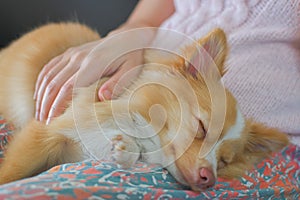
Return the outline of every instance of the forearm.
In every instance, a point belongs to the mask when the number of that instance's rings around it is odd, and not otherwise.
[[[128,18],[126,22],[116,29],[109,33],[110,35],[113,34],[123,31],[128,30],[135,28],[152,27],[158,27],[169,17],[174,13],[175,9],[174,5],[173,0],[140,0],[139,2],[131,14]]]
[[[163,21],[164,21],[173,14],[175,10],[173,0],[140,0],[136,7],[131,14],[126,22],[126,24],[136,24],[141,26],[156,27],[160,26]]]

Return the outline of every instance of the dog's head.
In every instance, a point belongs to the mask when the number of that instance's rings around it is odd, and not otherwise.
[[[288,142],[287,137],[276,129],[268,128],[243,117],[235,99],[230,92],[223,87],[221,77],[225,74],[224,63],[227,52],[227,46],[225,34],[222,30],[216,29],[200,40],[184,49],[185,57],[172,55],[163,57],[158,54],[148,54],[148,63],[141,76],[139,84],[143,85],[131,96],[133,108],[138,113],[152,125],[159,136],[164,156],[163,162],[167,163],[166,167],[179,182],[189,185],[194,191],[202,191],[213,186],[218,176],[229,179],[236,178],[244,174],[246,170],[273,152],[282,149]]]

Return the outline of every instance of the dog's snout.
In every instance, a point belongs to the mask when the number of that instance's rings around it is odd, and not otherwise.
[[[213,173],[207,168],[201,168],[199,172],[199,176],[198,185],[201,189],[206,189],[212,187],[215,183],[216,179]]]
[[[193,174],[188,174],[191,176],[187,176],[185,177],[186,179],[189,183],[191,187],[194,191],[204,191],[214,186],[215,182],[216,182],[216,178],[212,171],[210,167],[202,167],[199,169],[194,171],[193,176],[191,175]]]

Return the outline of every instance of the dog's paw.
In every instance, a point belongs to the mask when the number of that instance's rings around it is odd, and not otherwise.
[[[112,138],[112,150],[111,148],[112,158],[113,160],[124,168],[128,168],[135,164],[138,159],[140,155],[140,151],[139,148],[133,139],[125,135],[119,134]]]

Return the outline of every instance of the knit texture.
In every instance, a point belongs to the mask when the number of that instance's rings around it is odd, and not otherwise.
[[[188,36],[197,39],[205,35],[213,29],[219,27],[223,29],[227,35],[230,50],[226,66],[229,69],[222,79],[226,86],[238,100],[241,109],[245,116],[253,118],[257,121],[262,122],[269,126],[278,128],[285,132],[297,137],[300,142],[300,5],[299,0],[221,0],[174,0],[176,11],[171,17],[162,24],[162,28],[175,30]],[[292,142],[298,143],[294,138]],[[178,41],[177,48],[181,45]]]

